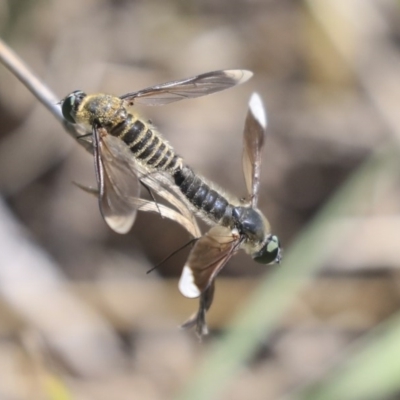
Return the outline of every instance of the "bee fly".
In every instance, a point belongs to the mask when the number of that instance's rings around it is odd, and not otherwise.
[[[227,197],[222,191],[211,189],[209,184],[202,178],[196,176],[190,168],[185,166],[174,176],[175,182],[193,205],[205,216],[205,220],[214,225],[209,231],[196,242],[183,269],[179,284],[179,288],[182,294],[190,299],[200,297],[199,311],[182,326],[186,328],[195,326],[199,337],[208,333],[205,318],[205,313],[210,307],[213,299],[215,278],[227,262],[239,249],[243,249],[256,261],[263,264],[279,263],[281,259],[281,252],[279,239],[270,233],[270,224],[257,207],[260,181],[261,152],[263,145],[267,122],[261,98],[254,92],[250,100],[244,130],[244,147],[242,161],[246,184],[249,194],[249,201],[243,201]]]
[[[179,289],[184,296],[191,298],[200,297],[200,306],[197,314],[185,323],[184,327],[196,326],[196,330],[199,335],[208,333],[204,315],[211,305],[214,291],[214,279],[230,258],[241,248],[251,255],[255,261],[265,264],[279,262],[281,257],[278,237],[271,235],[268,221],[257,208],[260,179],[261,152],[266,126],[266,118],[260,97],[256,93],[252,96],[245,125],[243,163],[245,178],[250,197],[247,203],[228,197],[224,192],[194,173],[152,125],[130,112],[129,108],[135,104],[162,105],[188,98],[194,98],[220,91],[246,81],[252,76],[251,72],[243,70],[223,70],[203,74],[190,78],[161,84],[117,97],[106,94],[88,95],[79,90],[73,92],[61,101],[62,113],[67,122],[80,125],[91,132],[100,210],[104,219],[111,229],[119,233],[127,233],[133,225],[138,210],[158,213],[179,223],[195,238],[199,238],[194,246],[184,267],[179,283]],[[175,209],[140,198],[140,183],[153,190],[171,204]],[[193,213],[196,213],[213,227],[202,237]]]
[[[69,123],[81,125],[87,131],[92,132],[92,141],[99,195],[99,205],[102,216],[111,229],[119,233],[127,233],[133,225],[138,207],[142,210],[146,207],[162,214],[165,209],[158,207],[154,210],[154,204],[139,202],[140,182],[153,189],[166,198],[170,203],[173,197],[179,197],[175,192],[172,196],[161,188],[160,181],[170,179],[172,175],[183,167],[183,161],[150,123],[143,120],[129,111],[129,107],[138,104],[153,106],[166,104],[184,99],[198,97],[223,90],[246,81],[253,75],[250,71],[240,70],[224,70],[211,72],[185,79],[161,84],[118,97],[106,94],[98,94],[88,95],[80,90],[74,91],[61,101],[62,114]],[[199,236],[198,228],[194,230],[192,213],[187,210],[187,205],[176,199],[174,204],[183,215],[189,219],[184,225],[195,237]],[[169,218],[169,213],[162,215]],[[168,191],[172,188],[168,185]]]

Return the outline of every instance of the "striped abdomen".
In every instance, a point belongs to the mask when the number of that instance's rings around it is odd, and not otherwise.
[[[173,176],[175,183],[194,207],[205,215],[209,219],[216,223],[220,223],[225,226],[230,226],[232,219],[232,213],[233,207],[225,198],[225,197],[209,186],[204,180],[197,176],[195,174],[189,167],[185,166],[174,172]]]
[[[110,129],[109,133],[114,136],[118,137],[126,143],[136,158],[140,160],[148,166],[157,170],[170,171],[175,171],[181,164],[181,158],[177,156],[171,146],[153,129],[133,115],[128,113],[127,117],[121,122]]]

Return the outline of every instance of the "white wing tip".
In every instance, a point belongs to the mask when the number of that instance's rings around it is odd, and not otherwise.
[[[263,128],[265,130],[267,126],[267,118],[264,106],[262,101],[261,98],[258,93],[253,93],[250,99],[249,104],[249,108],[254,117]]]
[[[241,70],[242,74],[242,79],[241,77],[240,82],[244,82],[248,80],[253,76],[253,72],[252,72],[248,70]]]
[[[104,216],[104,219],[109,227],[115,232],[121,234],[125,234],[129,232],[133,225],[135,219],[136,213],[134,215],[129,217],[125,216],[124,217],[114,216]]]
[[[188,298],[195,298],[199,297],[201,293],[199,289],[196,285],[194,279],[193,273],[191,269],[186,265],[185,265],[182,272],[179,282],[179,289],[182,294],[183,295]]]
[[[233,79],[237,80],[237,84],[243,83],[250,79],[253,75],[253,72],[252,72],[248,70],[233,69],[231,70],[224,70],[225,74],[230,75]]]

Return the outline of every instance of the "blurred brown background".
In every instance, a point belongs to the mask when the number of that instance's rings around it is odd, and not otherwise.
[[[285,249],[358,165],[379,146],[400,135],[399,101],[399,5],[389,1],[310,1],[236,0],[169,1],[86,0],[54,1],[0,0],[0,35],[60,98],[76,89],[120,95],[158,83],[218,69],[243,68],[255,72],[251,82],[209,97],[158,107],[140,109],[195,170],[241,198],[246,193],[241,168],[242,131],[250,93],[259,91],[267,107],[269,124],[262,169],[262,182],[259,208],[265,212]],[[188,251],[183,251],[148,276],[145,271],[190,239],[182,228],[155,215],[140,214],[131,232],[123,237],[110,231],[100,217],[96,200],[71,184],[72,180],[87,185],[95,184],[93,158],[72,140],[42,105],[4,67],[0,68],[0,186],[3,199],[0,210],[0,397],[8,399],[51,399],[44,375],[66,385],[72,399],[170,399],[194,372],[204,353],[266,271],[242,253],[233,259],[218,278],[216,297],[208,319],[212,335],[200,346],[193,332],[183,332],[176,328],[197,308],[197,302],[181,297],[176,283]],[[357,226],[321,270],[321,274],[309,284],[257,355],[223,394],[221,399],[278,399],[297,386],[316,380],[348,343],[397,310],[400,303],[396,274],[400,255],[398,240],[399,182],[393,185],[381,174],[366,199],[366,211]]]

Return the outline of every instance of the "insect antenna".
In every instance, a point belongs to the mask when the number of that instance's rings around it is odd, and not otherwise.
[[[166,257],[160,262],[152,268],[147,271],[146,274],[148,274],[150,273],[159,267],[164,263],[167,261],[182,250],[189,246],[189,245],[193,245],[199,238],[194,238],[192,239],[182,246],[175,250]]]

